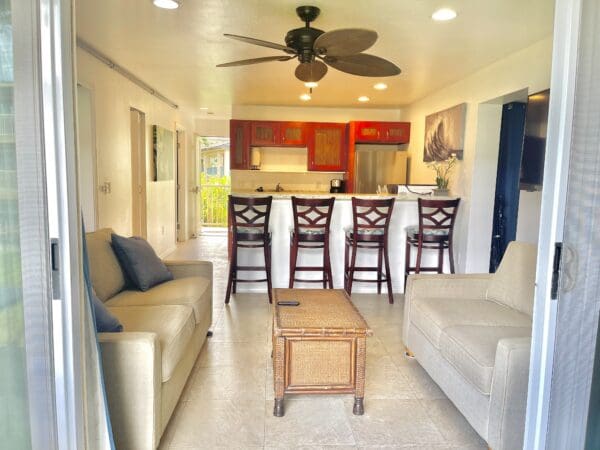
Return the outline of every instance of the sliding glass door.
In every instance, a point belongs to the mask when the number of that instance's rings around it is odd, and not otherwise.
[[[31,434],[29,416],[25,343],[24,309],[21,272],[21,259],[15,130],[13,34],[11,7],[9,0],[0,0],[0,268],[0,433],[3,448],[18,449],[31,449]]]

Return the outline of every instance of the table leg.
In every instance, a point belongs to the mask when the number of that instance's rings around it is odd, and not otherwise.
[[[363,402],[364,396],[365,374],[366,358],[366,337],[357,338],[356,349],[356,375],[355,400],[353,410],[353,414],[358,415],[364,415],[364,406]]]
[[[283,401],[284,393],[284,375],[285,353],[285,339],[282,337],[274,337],[274,356],[273,361],[274,367],[273,366],[274,377],[274,394],[275,398],[274,405],[274,416],[281,417],[284,415],[284,405]]]

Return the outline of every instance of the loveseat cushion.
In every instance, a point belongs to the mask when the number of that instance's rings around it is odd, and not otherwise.
[[[520,312],[489,300],[433,298],[417,298],[412,299],[411,306],[411,323],[418,328],[436,348],[440,349],[440,340],[443,330],[449,327],[459,325],[490,326],[505,326],[528,327],[532,324],[530,317]]]
[[[534,299],[535,277],[535,273],[537,258],[537,251],[534,245],[522,242],[514,242],[510,243],[496,272],[492,278],[487,293],[487,298],[515,309],[532,317]]]
[[[125,285],[125,278],[111,244],[112,229],[104,228],[90,233],[86,233],[86,242],[89,259],[91,280],[94,289],[99,299],[105,301],[124,289]]]
[[[145,292],[127,290],[121,292],[109,300],[106,304],[111,307],[119,306],[170,305],[186,305],[192,308],[194,312],[195,324],[199,324],[206,315],[210,313],[211,306],[211,281],[202,277],[187,277],[176,279],[160,284]]]
[[[480,392],[485,395],[490,395],[495,363],[496,350],[498,343],[501,339],[508,338],[531,337],[531,327],[493,326],[459,325],[445,328],[441,334],[440,343],[440,351],[443,357],[454,366],[456,370]]]
[[[181,305],[162,305],[160,306],[109,306],[109,310],[123,323],[124,332],[153,332],[157,335],[161,350],[162,381],[166,382],[170,379],[177,365],[182,358],[190,342],[195,329],[192,307]]]

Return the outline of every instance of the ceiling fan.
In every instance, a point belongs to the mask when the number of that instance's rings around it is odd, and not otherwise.
[[[238,40],[248,43],[283,51],[288,55],[270,56],[236,61],[217,65],[217,67],[227,67],[248,65],[276,61],[283,62],[298,58],[299,64],[296,68],[295,77],[304,82],[316,82],[322,79],[327,72],[329,66],[346,73],[360,76],[373,77],[384,77],[398,75],[402,71],[396,65],[385,59],[373,55],[362,53],[373,45],[376,41],[378,36],[376,31],[356,28],[334,30],[329,32],[310,27],[310,22],[314,21],[320,13],[320,8],[313,6],[301,6],[296,9],[296,13],[305,24],[304,27],[291,30],[285,36],[285,45],[233,34],[223,34],[229,38]]]

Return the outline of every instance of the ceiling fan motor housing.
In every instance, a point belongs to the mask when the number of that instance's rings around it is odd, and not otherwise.
[[[303,27],[291,30],[286,34],[285,41],[287,46],[296,49],[298,52],[300,62],[304,63],[307,62],[312,62],[315,58],[313,47],[316,39],[325,32],[315,28]]]

